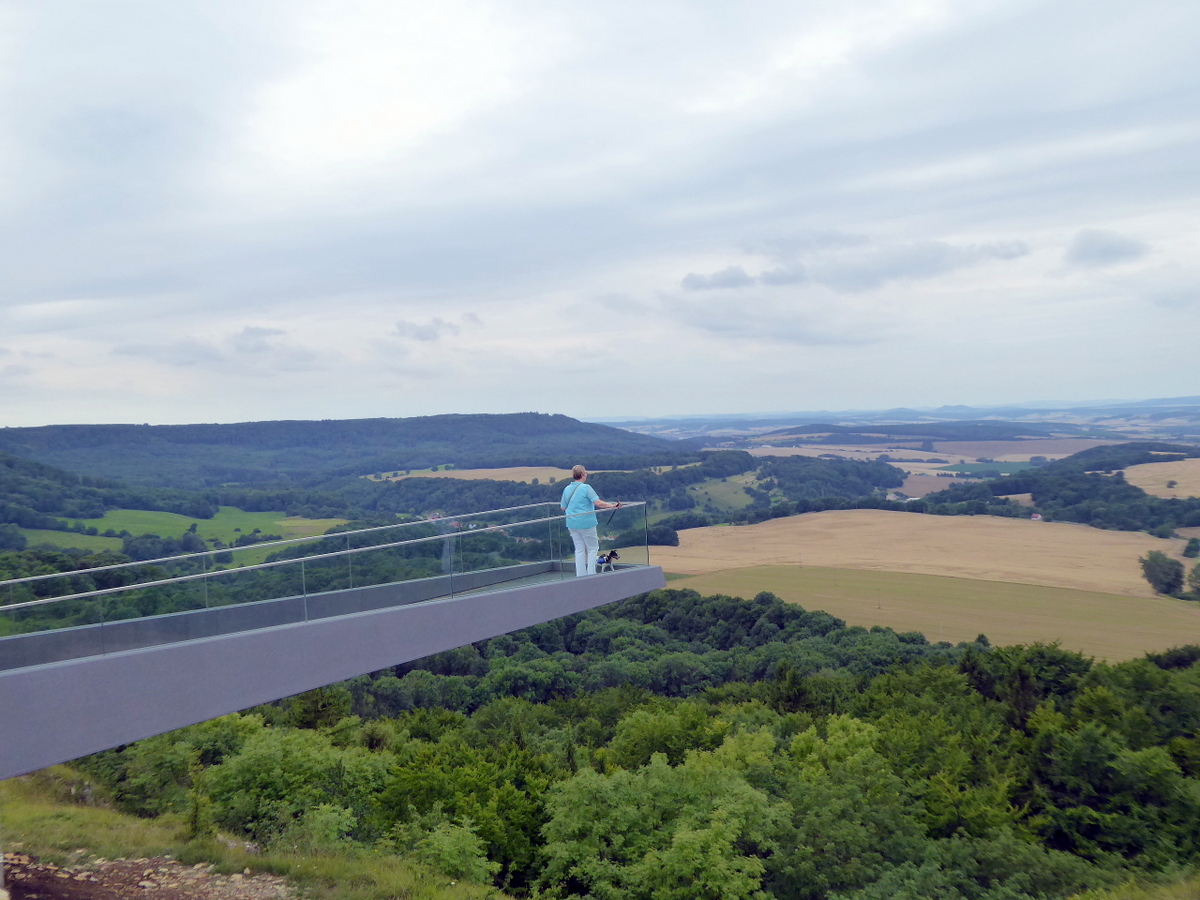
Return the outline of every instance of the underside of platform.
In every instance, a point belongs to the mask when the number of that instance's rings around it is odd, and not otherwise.
[[[405,584],[349,590],[308,598],[301,619],[295,599],[210,610],[130,621],[102,638],[75,629],[31,635],[24,651],[10,638],[5,671],[0,671],[0,780],[236,711],[627,598],[666,586],[661,568],[639,566],[591,577],[542,580],[532,571],[508,585],[479,585],[474,592],[433,600],[415,599]],[[89,652],[82,646],[91,640],[104,640]]]

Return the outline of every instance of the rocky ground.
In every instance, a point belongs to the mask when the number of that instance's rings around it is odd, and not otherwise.
[[[83,859],[64,868],[21,853],[5,853],[5,886],[14,900],[167,900],[293,900],[297,895],[282,877],[264,874],[254,874],[248,870],[240,874],[224,875],[213,873],[212,866],[202,863],[191,867],[166,858],[118,859]]]

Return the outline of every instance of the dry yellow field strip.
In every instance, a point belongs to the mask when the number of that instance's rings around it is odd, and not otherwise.
[[[737,567],[772,565],[806,565],[926,574],[1040,585],[1140,597],[1155,596],[1142,577],[1138,558],[1155,549],[1179,557],[1185,541],[1158,539],[1144,533],[1106,531],[1081,525],[981,516],[947,517],[875,510],[848,510],[816,513],[771,520],[754,526],[717,526],[679,531],[680,547],[652,547],[653,563],[674,574],[699,575]]]
[[[780,447],[760,446],[747,450],[752,456],[817,456],[828,453],[833,453],[849,459],[872,460],[883,454],[911,459],[944,459],[952,463],[962,459],[971,463],[982,456],[1000,462],[1028,461],[1034,455],[1045,456],[1049,459],[1062,458],[1092,447],[1110,445],[1116,441],[1068,438],[1034,439],[1018,441],[934,442],[935,451],[931,452],[917,449],[918,442],[905,447],[902,440],[889,445],[837,445],[815,444],[797,447]],[[904,469],[920,464],[896,463]]]
[[[852,625],[890,627],[898,631],[920,631],[931,641],[967,642],[983,632],[995,646],[1060,641],[1065,648],[1114,662],[1200,640],[1200,604],[1160,597],[1139,598],[1069,589],[938,576],[816,567],[765,566],[730,570],[671,582],[670,588],[689,587],[701,593],[751,597],[764,590],[811,610],[825,610]]]
[[[1179,499],[1193,497],[1200,497],[1200,459],[1188,459],[1173,462],[1151,463],[1128,467],[1125,471],[1125,477],[1128,482],[1155,496],[1171,499]],[[1176,482],[1175,487],[1167,487],[1170,481]]]

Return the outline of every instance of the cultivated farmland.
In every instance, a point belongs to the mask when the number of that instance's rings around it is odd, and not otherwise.
[[[720,526],[680,531],[680,547],[653,547],[652,561],[672,573],[698,575],[734,568],[769,565],[805,565],[911,573],[1040,585],[1137,597],[1155,596],[1142,577],[1137,558],[1155,549],[1179,556],[1185,542],[1160,539],[1143,533],[1105,531],[1081,525],[979,516],[945,517],[876,510],[847,510],[824,512],[771,520],[755,526]]]
[[[1170,462],[1152,463],[1128,467],[1125,471],[1126,481],[1141,488],[1152,495],[1169,499],[1200,497],[1200,458]],[[1173,487],[1168,487],[1168,482],[1177,482]]]
[[[1060,641],[1065,648],[1114,662],[1194,641],[1200,636],[1200,605],[1159,597],[1134,597],[1034,585],[928,575],[804,566],[756,566],[672,581],[671,587],[687,587],[702,593],[750,597],[763,590],[812,610],[824,610],[854,625],[891,627],[898,631],[920,631],[931,641],[970,641],[982,632],[996,645]]]

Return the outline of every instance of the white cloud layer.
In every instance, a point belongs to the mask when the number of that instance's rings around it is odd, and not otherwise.
[[[0,0],[0,426],[83,421],[220,421],[527,410],[606,416],[1196,394],[1200,362],[1191,348],[1200,323],[1200,69],[1193,61],[1200,23],[1192,2],[1060,4],[1042,0],[846,0],[836,3],[550,5],[526,2],[193,2]]]

